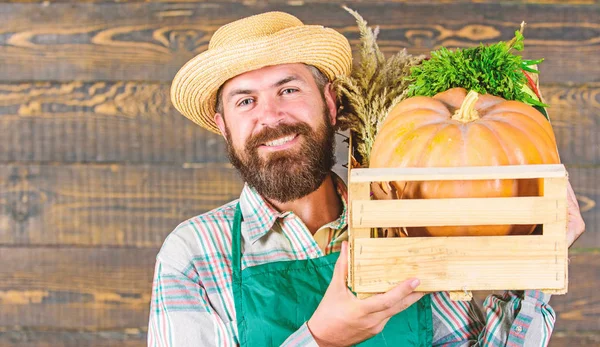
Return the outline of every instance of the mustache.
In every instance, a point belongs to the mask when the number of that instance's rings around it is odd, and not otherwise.
[[[271,127],[265,128],[255,135],[250,138],[247,142],[247,150],[253,150],[267,142],[283,137],[290,135],[296,134],[301,135],[307,135],[311,133],[311,128],[307,124],[303,123],[299,123],[295,124],[282,124],[276,127]]]

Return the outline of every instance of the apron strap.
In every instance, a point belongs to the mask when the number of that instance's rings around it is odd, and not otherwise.
[[[244,329],[244,318],[242,315],[242,289],[241,266],[241,223],[243,218],[240,205],[238,201],[235,213],[234,224],[232,230],[232,289],[235,306],[235,310],[238,323],[238,334],[240,337],[245,336],[245,331],[239,331]]]
[[[239,202],[236,206],[233,228],[232,229],[232,274],[234,283],[237,282],[241,282],[241,223],[243,218]]]

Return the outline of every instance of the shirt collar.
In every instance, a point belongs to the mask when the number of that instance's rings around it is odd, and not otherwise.
[[[242,230],[248,240],[252,243],[259,239],[270,231],[277,220],[288,215],[290,211],[279,212],[259,194],[257,193],[255,189],[246,183],[242,191],[240,198],[240,206],[243,218],[244,227]],[[342,199],[343,210],[338,219],[325,225],[332,229],[338,230],[346,227],[347,219],[347,187],[343,180],[335,173],[331,172],[338,195]]]

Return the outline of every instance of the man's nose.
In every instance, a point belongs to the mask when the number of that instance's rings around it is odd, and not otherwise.
[[[281,122],[284,117],[284,113],[279,105],[276,100],[263,100],[262,109],[260,113],[260,118],[259,122],[264,126],[273,126]]]

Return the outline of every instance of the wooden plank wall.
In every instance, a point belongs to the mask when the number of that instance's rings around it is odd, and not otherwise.
[[[308,23],[329,25],[344,33],[355,47],[359,38],[353,18],[340,8],[341,1],[303,0],[276,1],[246,0],[160,2],[26,0],[0,3],[0,244],[0,346],[143,346],[145,339],[154,258],[165,236],[181,221],[237,197],[242,183],[227,163],[222,139],[193,125],[171,107],[168,91],[171,79],[182,64],[206,48],[212,33],[221,25],[241,17],[269,10],[286,10]],[[522,20],[527,21],[525,57],[546,59],[541,68],[542,89],[548,100],[563,162],[567,165],[589,229],[570,251],[570,293],[551,300],[559,316],[551,346],[579,346],[600,344],[600,235],[600,183],[600,7],[597,1],[402,1],[350,1],[342,2],[359,11],[370,23],[381,25],[380,44],[387,54],[405,47],[412,53],[424,53],[442,45],[454,47],[509,39]]]

